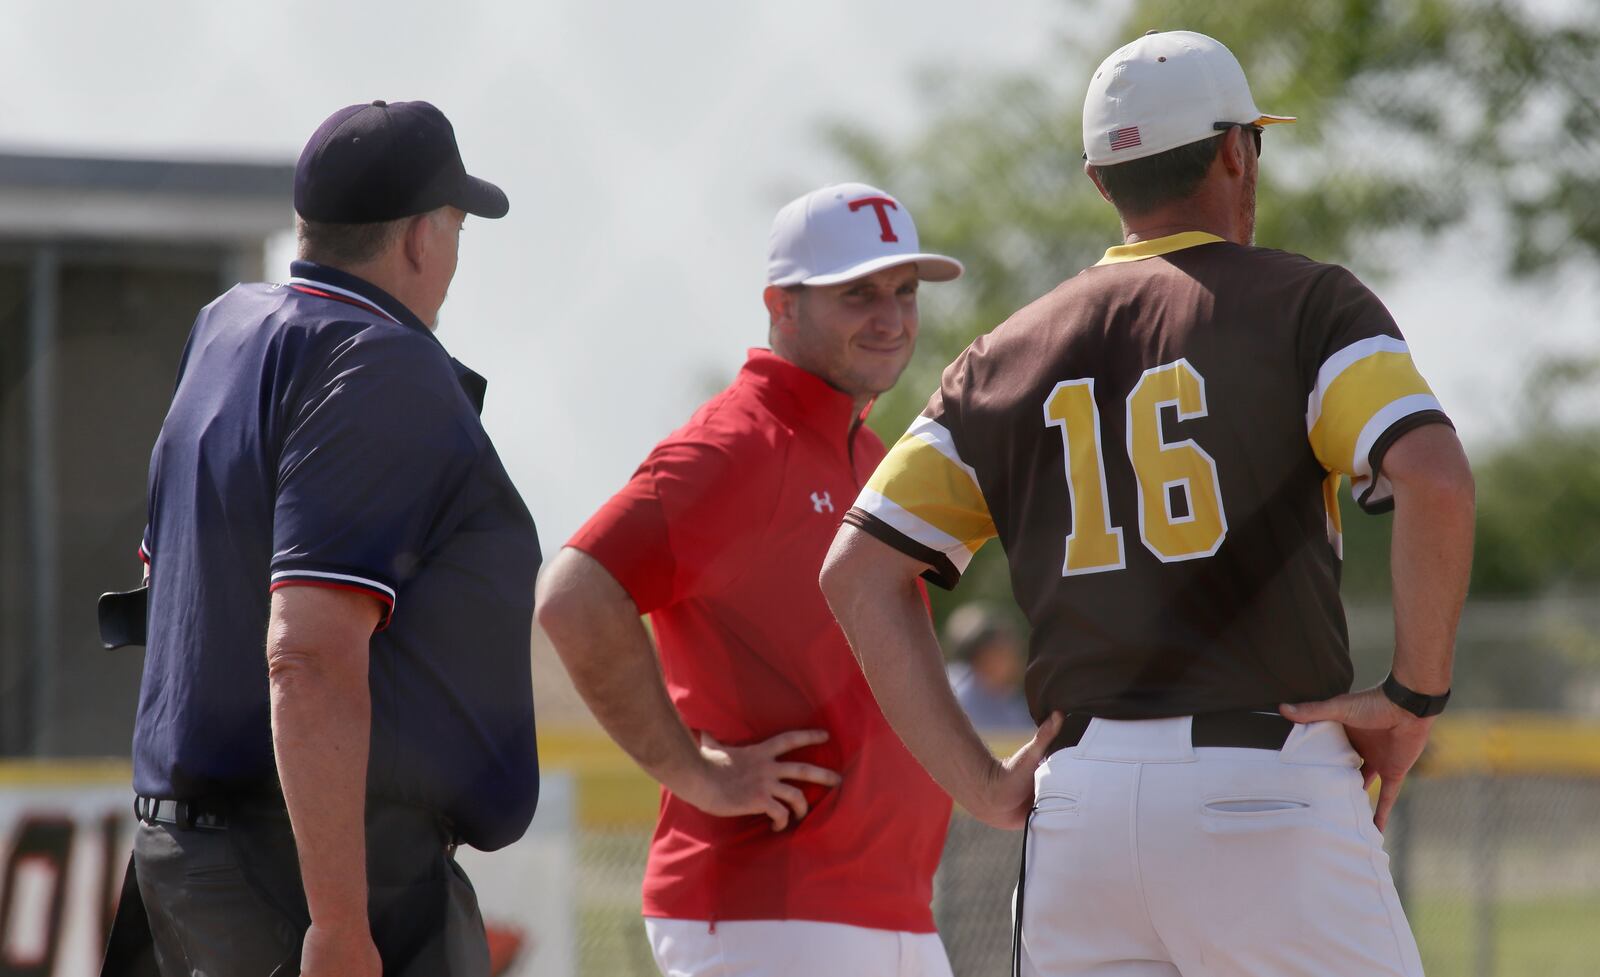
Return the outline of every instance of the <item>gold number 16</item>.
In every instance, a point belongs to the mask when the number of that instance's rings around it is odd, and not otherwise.
[[[1172,405],[1181,421],[1206,416],[1205,380],[1185,358],[1174,362],[1147,370],[1126,398],[1127,453],[1137,482],[1140,537],[1146,548],[1162,562],[1175,562],[1213,556],[1226,536],[1227,522],[1214,459],[1191,439],[1168,444],[1162,431],[1161,408]],[[1066,538],[1063,576],[1122,569],[1127,565],[1121,528],[1111,524],[1098,408],[1094,396],[1093,378],[1058,382],[1043,406],[1046,426],[1060,427],[1071,507],[1072,531]],[[1182,514],[1173,514],[1173,489],[1181,491],[1185,503]]]

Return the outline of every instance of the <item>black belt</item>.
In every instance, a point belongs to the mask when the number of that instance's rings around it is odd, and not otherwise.
[[[135,796],[134,813],[139,820],[148,823],[170,824],[187,829],[197,828],[224,829],[228,826],[227,816],[214,807],[203,802]]]
[[[1278,714],[1248,711],[1232,711],[1192,716],[1191,743],[1192,747],[1222,747],[1278,750],[1282,748],[1295,724]],[[1094,716],[1082,714],[1070,714],[1065,717],[1063,727],[1050,745],[1047,755],[1078,745]]]
[[[148,823],[173,825],[185,829],[201,828],[216,830],[226,829],[229,824],[225,803],[204,800],[194,801],[135,796],[134,813],[139,820]],[[446,849],[452,854],[462,841],[449,820],[441,817],[438,820]],[[274,796],[263,802],[257,797],[260,806],[286,810],[281,796]]]

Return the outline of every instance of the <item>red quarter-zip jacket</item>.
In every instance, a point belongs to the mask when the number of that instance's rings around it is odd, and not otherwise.
[[[628,483],[568,543],[605,565],[653,624],[669,693],[688,726],[730,745],[749,745],[790,729],[823,728],[831,734],[827,744],[791,755],[838,770],[843,784],[829,791],[807,790],[813,806],[807,818],[776,834],[765,816],[726,818],[707,815],[664,789],[642,893],[645,916],[709,921],[801,919],[911,932],[933,932],[932,888],[952,805],[889,728],[817,585],[819,569],[845,512],[886,451],[879,438],[859,421],[851,397],[767,350],[753,350],[735,381],[653,450]]]

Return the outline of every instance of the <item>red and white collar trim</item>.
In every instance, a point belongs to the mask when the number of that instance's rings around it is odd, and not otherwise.
[[[300,292],[350,304],[369,311],[399,325],[398,319],[359,293],[315,280],[296,276],[289,279],[285,284]]]

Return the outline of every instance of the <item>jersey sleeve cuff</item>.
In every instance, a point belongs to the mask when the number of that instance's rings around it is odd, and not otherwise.
[[[1405,415],[1389,426],[1374,442],[1368,454],[1368,464],[1371,477],[1352,483],[1352,491],[1358,505],[1369,514],[1382,514],[1394,509],[1393,487],[1382,471],[1382,461],[1390,447],[1403,435],[1417,428],[1433,424],[1442,424],[1454,428],[1453,423],[1442,410],[1428,409]]]
[[[286,569],[274,571],[271,576],[269,592],[292,586],[305,586],[347,591],[364,594],[377,600],[382,608],[381,616],[376,631],[385,630],[391,623],[396,603],[396,592],[392,586],[372,578],[349,573],[304,569]]]
[[[564,544],[568,547],[580,551],[595,561],[623,588],[642,616],[673,601],[676,563],[660,501],[652,494],[632,494],[629,490],[637,486],[631,485],[609,501]]]
[[[633,603],[638,614],[644,616],[672,602],[672,566],[641,562],[624,548],[610,541],[581,533],[567,541],[564,546],[582,553],[596,562],[622,589]]]
[[[922,574],[922,578],[947,590],[951,590],[959,583],[961,572],[947,555],[900,532],[878,517],[858,507],[852,507],[844,516],[843,522],[855,527],[897,550],[928,565],[929,569]]]

